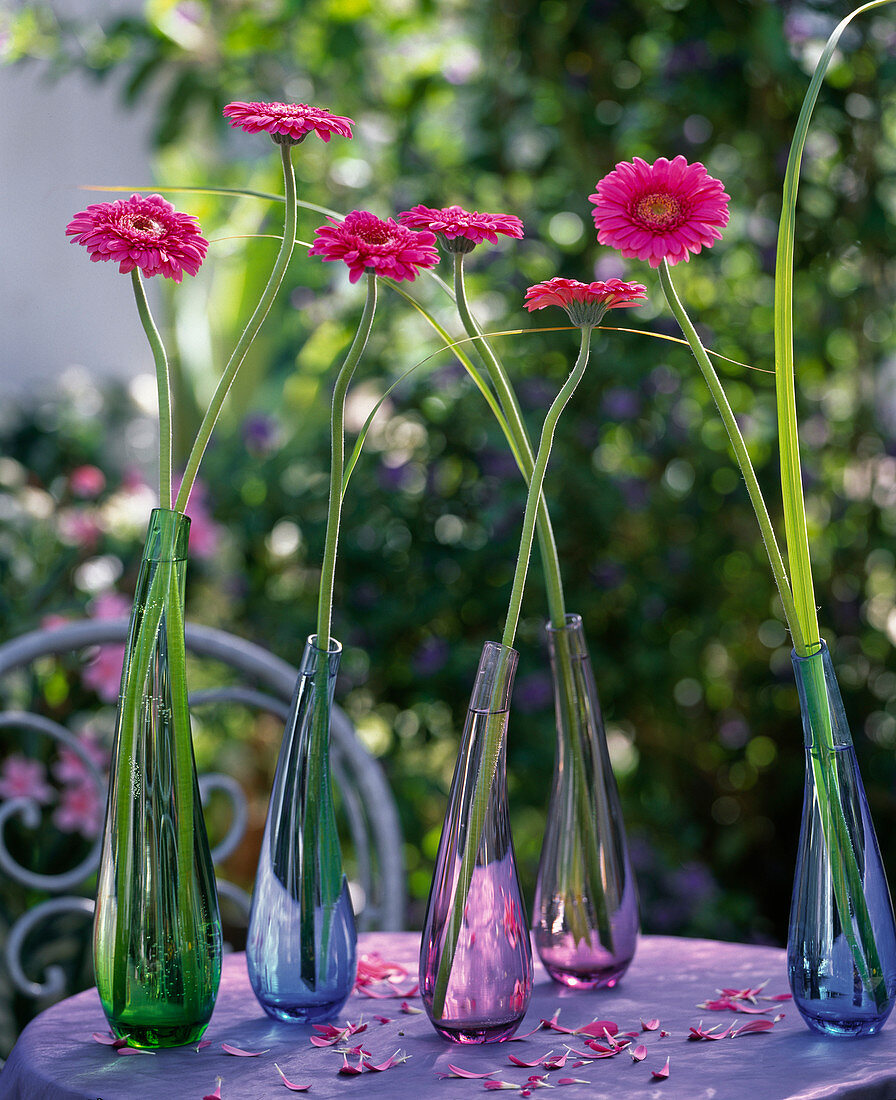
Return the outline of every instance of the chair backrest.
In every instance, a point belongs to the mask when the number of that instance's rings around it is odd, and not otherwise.
[[[405,891],[402,838],[395,803],[380,765],[361,743],[348,717],[337,705],[331,723],[331,762],[342,824],[350,838],[351,886],[359,928],[393,930],[403,927]],[[45,821],[37,797],[0,795],[0,871],[28,889],[52,895],[18,917],[7,932],[5,960],[13,983],[30,998],[53,999],[63,993],[66,980],[62,969],[48,964],[39,982],[28,977],[22,952],[41,924],[59,913],[93,914],[93,899],[83,895],[98,867],[101,841],[98,835],[86,856],[67,872],[38,874],[13,858],[7,845],[6,826],[15,820],[27,829],[37,829]],[[185,631],[188,655],[214,662],[229,682],[195,691],[190,696],[191,714],[201,713],[198,708],[232,704],[275,716],[283,724],[288,717],[298,670],[261,647],[223,631],[188,623]],[[4,679],[73,653],[96,654],[97,647],[125,644],[128,626],[127,619],[83,620],[25,634],[0,646],[0,701],[3,697]],[[48,716],[23,709],[0,710],[0,737],[10,730],[32,745],[48,737],[74,754],[84,774],[104,803],[106,784],[95,758],[69,730]],[[199,775],[203,802],[215,790],[222,792],[231,802],[229,828],[212,852],[216,864],[231,856],[241,845],[249,818],[246,795],[234,777],[217,773]],[[218,891],[248,918],[249,896],[239,887],[218,877]]]

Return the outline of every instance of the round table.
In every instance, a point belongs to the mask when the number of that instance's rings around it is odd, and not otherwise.
[[[309,1084],[311,1100],[348,1097],[443,1100],[484,1095],[484,1079],[439,1078],[453,1065],[519,1086],[506,1095],[517,1096],[530,1075],[545,1075],[545,1069],[514,1066],[508,1056],[531,1062],[552,1050],[559,1057],[567,1045],[587,1051],[582,1038],[542,1029],[522,1040],[476,1047],[449,1045],[435,1034],[415,995],[374,1000],[355,991],[336,1022],[368,1023],[348,1044],[362,1043],[377,1065],[401,1048],[410,1059],[384,1072],[365,1071],[359,1077],[338,1075],[344,1057],[334,1047],[313,1047],[310,1027],[278,1023],[264,1015],[249,987],[244,955],[225,957],[220,994],[207,1034],[208,1046],[164,1050],[152,1055],[122,1056],[91,1037],[109,1031],[94,989],[53,1006],[27,1025],[0,1076],[0,1100],[200,1100],[214,1093],[219,1077],[221,1100],[283,1100],[290,1095],[273,1063],[294,1083]],[[537,963],[533,998],[519,1033],[530,1031],[559,1010],[559,1024],[578,1028],[597,1018],[613,1020],[647,1047],[646,1059],[637,1063],[626,1052],[573,1069],[573,1055],[563,1069],[547,1072],[547,1083],[559,1087],[567,1077],[588,1082],[563,1085],[557,1100],[672,1100],[892,1100],[896,1095],[896,1024],[867,1040],[833,1040],[809,1032],[790,1002],[759,1001],[759,1005],[786,1014],[770,1031],[714,1041],[688,1041],[690,1027],[739,1026],[758,1017],[697,1008],[720,988],[751,988],[768,979],[763,994],[787,993],[784,951],[768,947],[645,935],[629,971],[615,990],[576,993],[551,982]],[[398,988],[405,991],[416,982],[418,933],[371,933],[360,936],[359,953],[377,952],[383,959],[405,965],[412,976]],[[226,1054],[221,1043],[264,1054],[252,1058]],[[659,1019],[659,1029],[641,1032],[641,1020]],[[669,1058],[669,1078],[652,1078]]]

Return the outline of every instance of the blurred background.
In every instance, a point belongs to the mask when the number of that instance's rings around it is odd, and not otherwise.
[[[5,240],[18,242],[5,269],[0,400],[0,639],[61,617],[127,611],[155,479],[154,379],[126,280],[68,245],[63,227],[77,209],[110,196],[78,191],[78,184],[232,187],[279,193],[279,158],[268,138],[230,130],[220,112],[233,99],[308,102],[356,119],[355,140],[307,141],[295,153],[300,199],[388,216],[418,203],[519,214],[526,239],[477,248],[466,264],[474,311],[488,330],[564,323],[563,314],[529,316],[521,307],[526,286],[557,274],[586,281],[618,275],[648,284],[649,305],[609,315],[607,322],[675,334],[653,271],[596,246],[587,195],[618,160],[685,154],[725,182],[733,216],[720,244],[674,271],[679,291],[712,348],[736,361],[772,369],[773,266],[781,182],[792,131],[812,69],[846,3],[727,0],[256,0],[8,3],[0,16],[4,112]],[[583,614],[638,877],[644,931],[784,943],[802,795],[802,738],[788,642],[763,546],[721,425],[687,349],[641,335],[599,333],[591,366],[560,426],[547,485],[570,609]],[[885,857],[896,874],[896,332],[893,314],[896,207],[896,14],[885,8],[848,31],[821,97],[804,164],[797,232],[795,307],[802,452],[822,632],[831,645]],[[411,901],[408,926],[420,927],[466,702],[483,640],[500,638],[522,518],[524,488],[486,405],[450,352],[441,352],[399,385],[376,420],[346,499],[333,628],[346,647],[337,697],[386,771],[402,816]],[[191,618],[254,639],[294,663],[313,624],[325,518],[328,387],[359,318],[364,291],[300,247],[205,459],[194,516],[188,595]],[[176,375],[180,456],[273,263],[281,213],[272,201],[170,192],[169,199],[199,217],[212,248],[196,280],[151,288]],[[543,635],[544,591],[535,555],[523,611],[509,750],[512,821],[524,886],[531,902],[554,750],[551,682]],[[391,382],[439,346],[430,328],[397,295],[386,291],[348,409],[352,434]],[[251,788],[251,835],[227,871],[249,888],[281,731],[250,726],[197,737],[199,765],[239,774]],[[744,431],[773,517],[781,530],[772,375],[723,362],[718,367]],[[499,338],[533,434],[576,354],[576,332]],[[89,846],[97,819],[86,814],[47,845],[12,836],[44,873],[72,866]],[[47,712],[75,715],[83,697],[54,676],[39,685]],[[453,333],[461,334],[446,293],[425,276],[412,289]],[[7,888],[0,896],[0,933],[41,894]],[[4,1054],[31,1007],[11,996],[0,1021]],[[109,711],[118,687],[116,670],[93,685]],[[301,210],[298,237],[309,242],[322,216]],[[52,781],[52,747],[27,746]],[[23,752],[7,737],[0,757]]]

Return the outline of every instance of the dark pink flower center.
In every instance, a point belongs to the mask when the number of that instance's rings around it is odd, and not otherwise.
[[[651,231],[665,231],[670,230],[678,226],[685,211],[679,198],[667,192],[654,192],[640,196],[636,202],[632,211],[632,216],[644,228]]]
[[[362,226],[358,226],[354,228],[355,235],[366,244],[374,246],[381,246],[389,244],[394,240],[394,236],[388,225],[383,223],[370,223]]]
[[[165,225],[149,216],[144,214],[129,214],[122,220],[124,227],[128,228],[136,232],[148,235],[157,239],[161,238],[165,234],[166,229]]]

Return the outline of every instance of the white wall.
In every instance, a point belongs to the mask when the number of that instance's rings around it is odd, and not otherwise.
[[[119,274],[116,263],[92,263],[83,247],[71,244],[64,231],[72,216],[93,202],[108,201],[120,196],[78,190],[82,184],[149,185],[148,119],[119,107],[113,84],[96,82],[75,72],[54,83],[48,82],[41,62],[0,68],[0,251],[0,396],[27,400],[28,394],[42,392],[69,367],[79,366],[96,378],[129,378],[152,369],[152,362],[135,309],[130,277]]]

